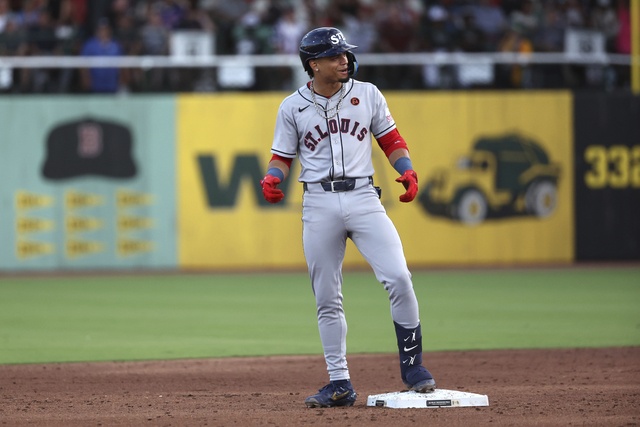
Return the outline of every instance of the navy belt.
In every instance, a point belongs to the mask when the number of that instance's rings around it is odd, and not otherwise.
[[[372,184],[373,180],[371,176],[366,178],[348,178],[341,180],[323,182],[315,183],[303,183],[303,187],[304,191],[308,191],[310,185],[320,185],[324,191],[329,192],[343,192],[355,190],[358,180],[367,180],[367,184]]]

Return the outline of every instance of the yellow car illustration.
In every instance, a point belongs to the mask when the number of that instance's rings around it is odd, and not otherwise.
[[[470,154],[460,159],[455,170],[437,169],[428,180],[419,196],[419,202],[429,214],[441,216],[470,225],[478,224],[489,218],[522,215],[529,215],[542,218],[551,215],[556,208],[558,183],[561,168],[559,164],[551,162],[548,155],[540,144],[517,134],[508,134],[503,136],[480,138],[474,143]]]

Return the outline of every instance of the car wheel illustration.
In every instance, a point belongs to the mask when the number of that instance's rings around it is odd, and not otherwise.
[[[488,207],[487,202],[484,196],[480,191],[473,189],[468,189],[461,193],[458,199],[455,210],[455,218],[461,222],[470,225],[474,225],[482,222],[486,218]]]
[[[557,201],[557,188],[555,184],[549,181],[540,181],[532,184],[528,189],[525,195],[525,204],[527,213],[543,218],[552,214],[556,207]]]

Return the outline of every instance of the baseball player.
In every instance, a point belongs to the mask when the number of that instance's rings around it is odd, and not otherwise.
[[[351,383],[346,357],[347,325],[343,308],[342,269],[347,237],[351,239],[369,264],[388,293],[399,351],[401,379],[410,390],[429,393],[435,389],[434,377],[422,364],[422,340],[418,304],[398,233],[380,201],[378,190],[373,184],[372,135],[400,177],[396,179],[407,191],[399,197],[401,202],[411,202],[418,192],[417,175],[413,169],[406,142],[399,133],[384,97],[375,85],[352,79],[359,66],[351,50],[357,47],[347,43],[342,32],[335,28],[324,27],[311,30],[301,40],[299,52],[303,67],[312,79],[282,101],[278,111],[268,171],[261,181],[264,198],[270,203],[278,203],[286,196],[277,185],[287,178],[293,158],[299,158],[301,170],[298,180],[303,183],[303,248],[316,301],[318,326],[330,382],[304,401],[308,407],[353,406],[357,396]]]

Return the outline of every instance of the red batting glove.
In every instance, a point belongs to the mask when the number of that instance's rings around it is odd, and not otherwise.
[[[266,175],[260,182],[263,191],[263,195],[266,201],[270,203],[279,203],[284,197],[284,193],[276,187],[281,181],[278,177],[271,175]]]
[[[414,199],[417,194],[418,190],[418,180],[416,172],[412,170],[406,170],[403,175],[397,178],[396,181],[402,183],[406,190],[404,194],[399,197],[400,201],[405,203],[410,202]]]

